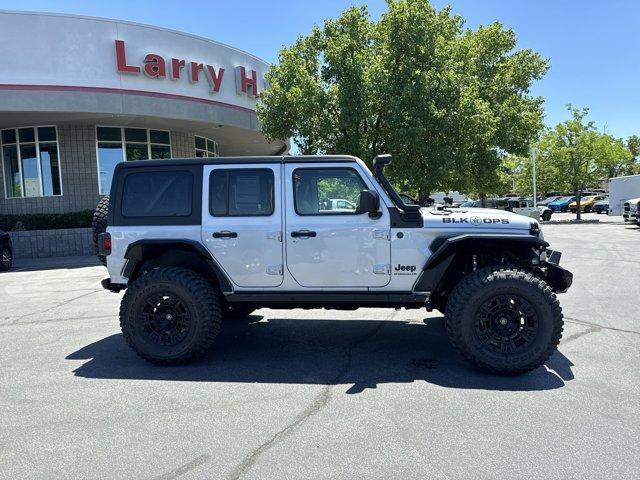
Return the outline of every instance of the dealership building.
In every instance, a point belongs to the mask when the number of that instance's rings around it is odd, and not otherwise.
[[[269,155],[286,153],[287,141],[267,141],[260,132],[255,110],[257,97],[265,87],[266,62],[248,53],[216,41],[162,28],[120,21],[67,15],[0,11],[2,74],[0,81],[0,140],[2,180],[0,187],[0,214],[61,213],[93,209],[100,196],[108,193],[115,164],[126,161],[202,156]]]

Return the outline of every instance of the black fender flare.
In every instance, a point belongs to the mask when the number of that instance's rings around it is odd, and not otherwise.
[[[215,281],[223,293],[231,293],[233,290],[231,282],[226,274],[213,258],[209,252],[200,242],[189,239],[147,239],[135,241],[128,246],[124,257],[127,261],[124,268],[123,276],[130,278],[142,264],[148,260],[153,259],[170,252],[187,252],[195,255],[202,260],[202,267],[206,266],[201,273],[208,273],[215,278],[210,279]]]
[[[522,250],[527,250],[531,248],[538,248],[543,249],[549,246],[548,242],[534,236],[524,235],[484,234],[464,234],[456,236],[436,238],[429,247],[432,252],[412,289],[417,292],[438,292],[449,269],[457,256],[476,251],[480,253],[489,251]]]

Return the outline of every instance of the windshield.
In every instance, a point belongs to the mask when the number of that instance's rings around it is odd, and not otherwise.
[[[571,196],[565,196],[567,197],[562,197],[555,201],[563,202],[566,201],[569,201],[573,199],[573,197]]]

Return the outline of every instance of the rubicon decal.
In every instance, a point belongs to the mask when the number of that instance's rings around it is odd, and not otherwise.
[[[443,223],[458,224],[469,224],[474,226],[478,226],[482,224],[508,224],[510,223],[508,218],[485,218],[473,217],[469,218],[463,217],[459,218],[453,217],[446,217],[441,219]]]

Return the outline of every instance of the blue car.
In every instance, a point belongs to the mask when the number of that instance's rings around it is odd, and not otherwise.
[[[576,196],[565,196],[551,202],[546,206],[555,212],[565,212],[569,210],[569,204],[575,200],[576,200]]]

